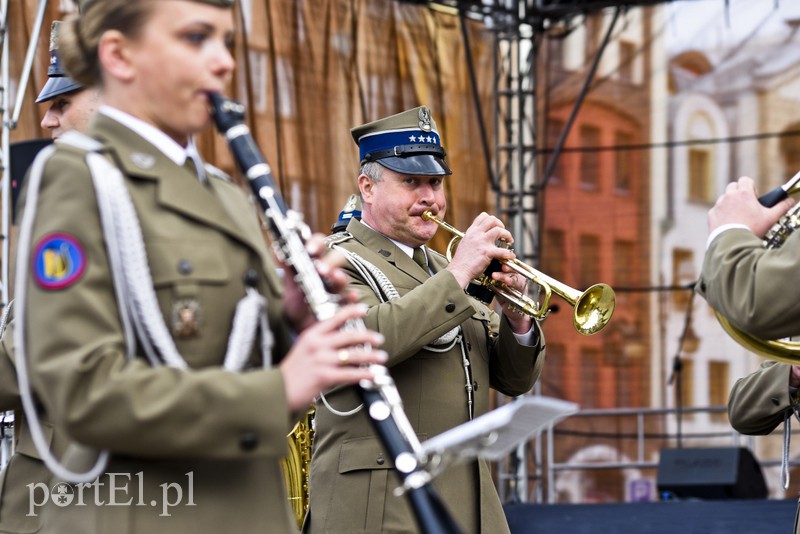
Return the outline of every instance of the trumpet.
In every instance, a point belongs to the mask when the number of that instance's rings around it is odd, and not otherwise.
[[[485,273],[473,282],[485,287],[496,295],[506,300],[519,312],[535,319],[543,319],[549,314],[551,294],[555,293],[569,303],[574,308],[573,325],[578,332],[584,335],[591,335],[603,329],[612,317],[615,307],[615,293],[609,285],[601,283],[593,285],[583,292],[568,286],[550,277],[519,260],[518,259],[500,262],[540,287],[542,295],[540,300],[536,301],[526,294],[497,280],[492,279],[490,275]],[[437,217],[430,211],[425,211],[421,217],[425,220],[430,220],[454,235],[447,247],[446,257],[450,260],[459,241],[464,237],[464,233]]]

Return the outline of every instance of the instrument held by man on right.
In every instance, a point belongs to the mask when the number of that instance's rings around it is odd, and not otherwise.
[[[744,347],[760,356],[794,365],[800,364],[800,342],[785,340],[765,340],[749,334],[735,327],[723,316],[715,310],[715,314],[722,327],[731,338]],[[773,226],[766,234],[762,243],[763,247],[767,249],[776,249],[782,247],[788,238],[800,225],[800,202],[788,210]],[[789,180],[789,181],[761,196],[758,200],[764,207],[771,207],[793,194],[800,192],[800,171]]]

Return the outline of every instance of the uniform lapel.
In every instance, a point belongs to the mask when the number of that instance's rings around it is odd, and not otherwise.
[[[148,180],[157,182],[157,202],[165,208],[174,211],[220,230],[256,249],[260,252],[264,249],[263,237],[259,236],[261,240],[260,247],[253,235],[239,226],[229,214],[230,196],[232,192],[226,186],[237,187],[232,184],[216,184],[211,187],[204,186],[197,177],[186,169],[177,165],[153,145],[126,127],[111,118],[99,113],[96,119],[92,134],[101,140],[107,146],[112,147],[113,155],[126,176],[134,180]],[[221,182],[217,178],[211,182]]]
[[[230,214],[232,219],[241,216],[242,200],[242,190],[237,184],[227,181],[221,179],[213,178],[213,174],[207,173],[209,177],[209,184],[220,201],[226,212]],[[254,248],[258,251],[265,265],[270,265],[271,263],[266,256],[271,253],[266,245],[266,236],[262,233],[260,224],[254,223],[240,229],[240,238],[246,240]],[[255,219],[258,212],[256,208],[252,206],[253,216]],[[275,290],[280,294],[280,286]]]
[[[427,251],[428,265],[432,273],[435,274],[446,268],[449,263],[444,256],[426,247]]]
[[[406,274],[416,280],[420,283],[424,283],[429,277],[428,273],[424,273],[421,267],[410,257],[393,242],[385,236],[371,229],[364,224],[354,218],[348,225],[347,229],[354,237],[368,248]]]

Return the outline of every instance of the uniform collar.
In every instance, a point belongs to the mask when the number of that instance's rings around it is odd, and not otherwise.
[[[165,133],[154,126],[121,110],[107,105],[102,105],[98,111],[122,124],[143,138],[148,140],[156,148],[177,165],[181,167],[189,156],[198,161],[199,157],[193,138],[190,138],[189,143],[187,147],[183,147]]]
[[[371,228],[361,220],[352,218],[346,229],[355,239],[403,272],[423,284],[429,277],[422,274],[420,267],[413,259],[413,249],[390,239],[386,236]],[[445,267],[432,262],[432,255],[426,253],[430,270],[434,274]]]
[[[368,228],[373,231],[385,237],[391,241],[399,248],[409,256],[407,257],[413,258],[414,247],[409,246],[396,240],[382,234],[378,231],[373,228],[367,223],[362,220],[360,222]],[[425,252],[425,246],[423,245],[421,247]]]

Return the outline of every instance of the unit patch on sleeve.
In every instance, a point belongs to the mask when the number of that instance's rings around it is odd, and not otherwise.
[[[83,246],[74,236],[64,233],[51,233],[42,237],[35,246],[32,261],[32,268],[35,281],[42,288],[48,290],[54,290],[66,288],[79,279],[85,270],[86,266],[86,256]]]

